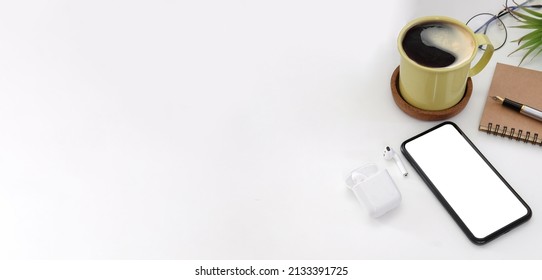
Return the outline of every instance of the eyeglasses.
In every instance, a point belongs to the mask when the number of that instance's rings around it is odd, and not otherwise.
[[[542,4],[532,5],[527,5],[533,0],[528,0],[521,4],[513,3],[516,5],[508,6],[508,0],[506,0],[504,8],[496,14],[488,13],[480,13],[473,16],[467,21],[466,25],[470,27],[475,33],[479,33],[487,35],[497,50],[503,47],[507,41],[508,37],[508,32],[506,26],[501,18],[509,14],[514,17],[515,17],[512,12],[522,7],[527,8],[542,8]],[[486,48],[479,47],[483,50]]]

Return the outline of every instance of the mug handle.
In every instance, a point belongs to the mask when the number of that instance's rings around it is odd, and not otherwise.
[[[469,77],[472,77],[476,75],[483,70],[483,68],[487,65],[490,60],[492,56],[494,51],[494,47],[487,36],[484,34],[475,34],[474,33],[477,46],[479,46],[486,45],[486,49],[484,53],[480,59],[474,67],[470,69],[469,73]]]

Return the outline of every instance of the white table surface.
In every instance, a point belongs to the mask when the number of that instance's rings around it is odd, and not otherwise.
[[[471,244],[412,168],[410,177],[402,178],[393,163],[380,158],[383,147],[388,144],[398,150],[402,141],[439,123],[416,120],[403,113],[393,102],[388,80],[399,61],[395,40],[401,27],[414,17],[438,14],[454,17],[462,21],[479,12],[498,12],[504,3],[486,0],[461,4],[451,1],[303,1],[115,1],[4,1],[0,6],[0,235],[0,259],[434,259],[525,259],[542,257],[541,231],[542,191],[539,168],[542,164],[542,148],[478,132],[478,125],[496,62],[517,65],[522,54],[506,56],[516,47],[511,43],[497,52],[487,68],[474,79],[474,94],[464,111],[450,120],[456,122],[533,209],[531,221],[482,247]],[[388,169],[403,195],[401,207],[379,219],[371,219],[342,181],[347,172],[370,161]],[[522,66],[542,71],[542,57]]]

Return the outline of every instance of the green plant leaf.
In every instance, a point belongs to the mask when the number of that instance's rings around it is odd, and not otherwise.
[[[513,11],[511,12],[521,24],[517,26],[513,26],[513,28],[526,29],[533,30],[515,41],[511,41],[519,44],[518,48],[508,55],[511,55],[519,51],[525,51],[525,52],[519,64],[520,65],[524,62],[526,58],[532,55],[531,60],[533,59],[541,53],[542,53],[542,13],[540,13],[528,8],[520,7],[521,13],[517,11]]]
[[[534,54],[532,59],[534,59],[534,57],[538,56],[541,52],[542,54],[542,48],[539,48],[538,52]]]
[[[534,47],[529,48],[529,49],[525,54],[521,60],[519,64],[520,66],[526,58],[534,51],[538,48],[540,48],[541,45],[542,47],[542,42],[538,41],[540,42],[536,42],[536,44],[532,46]]]
[[[542,30],[535,30],[523,36],[519,39],[518,39],[511,42],[516,42],[521,43],[522,41],[535,40],[537,39],[542,40]]]
[[[520,9],[520,10],[524,11],[536,17],[541,18],[542,18],[542,13],[537,12],[531,9],[520,6],[519,5]]]
[[[512,14],[516,16],[521,19],[522,19],[527,22],[537,22],[538,19],[524,14],[513,11]]]
[[[528,25],[514,26],[510,26],[510,28],[527,29],[542,29],[542,24],[538,24],[540,25]]]
[[[542,43],[542,42],[538,42],[535,40],[529,40],[531,41],[527,41],[520,46],[514,51],[511,53],[509,54],[511,55],[521,50],[528,48],[537,44],[538,43]]]

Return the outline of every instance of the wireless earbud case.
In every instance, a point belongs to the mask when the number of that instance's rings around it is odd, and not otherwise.
[[[370,216],[374,218],[380,217],[396,207],[400,204],[402,197],[394,182],[386,169],[379,170],[377,166],[373,164],[369,164],[367,165],[353,170],[346,179],[346,184],[354,193],[359,202],[365,206],[369,212]]]

